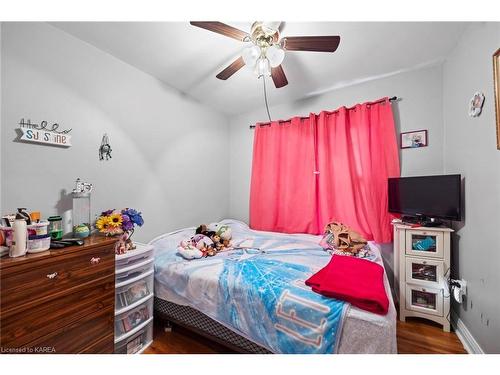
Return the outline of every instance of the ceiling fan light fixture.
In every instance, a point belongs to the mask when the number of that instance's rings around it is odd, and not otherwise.
[[[261,55],[261,51],[259,47],[255,45],[251,45],[253,46],[248,47],[243,50],[242,55],[241,55],[246,66],[250,69],[254,69],[255,65],[257,61]]]
[[[271,67],[269,61],[266,57],[261,57],[257,62],[255,66],[254,72],[259,78],[263,76],[270,76],[271,74]]]
[[[271,67],[274,68],[278,67],[283,61],[284,60],[285,52],[283,48],[277,44],[273,44],[268,48],[266,52],[266,56],[269,61]]]

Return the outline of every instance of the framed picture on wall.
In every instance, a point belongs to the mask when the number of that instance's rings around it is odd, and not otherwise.
[[[428,145],[428,141],[427,130],[417,130],[419,131],[414,131],[401,133],[400,146],[401,149],[426,147]]]
[[[496,129],[497,145],[497,149],[500,150],[500,49],[498,49],[493,56],[494,78],[495,103],[496,111]]]

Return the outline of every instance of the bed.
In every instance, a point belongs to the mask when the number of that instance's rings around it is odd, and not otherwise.
[[[231,226],[235,249],[222,252],[213,257],[185,261],[177,252],[176,248],[180,241],[189,238],[194,234],[195,228],[186,228],[160,236],[149,242],[155,247],[155,313],[161,318],[190,327],[202,334],[242,352],[258,353],[396,353],[396,313],[386,274],[383,279],[389,300],[389,312],[383,316],[361,310],[342,301],[324,297],[311,291],[304,283],[307,278],[327,264],[331,256],[318,245],[321,237],[307,234],[284,234],[251,230],[245,223],[234,220],[224,220],[220,223]],[[369,242],[371,260],[383,266],[379,246]]]

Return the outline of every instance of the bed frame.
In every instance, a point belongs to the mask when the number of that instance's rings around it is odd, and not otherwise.
[[[196,333],[231,349],[239,353],[252,354],[271,354],[270,351],[245,338],[212,319],[206,315],[195,309],[188,306],[183,306],[155,297],[154,300],[154,308],[155,318],[158,318],[167,326],[172,323],[182,326]]]

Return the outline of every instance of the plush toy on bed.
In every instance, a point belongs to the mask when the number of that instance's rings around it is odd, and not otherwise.
[[[177,249],[179,254],[186,259],[198,259],[204,257],[213,256],[217,254],[217,252],[227,249],[231,247],[231,228],[227,225],[220,225],[217,223],[213,223],[208,225],[203,224],[196,228],[195,235],[189,240],[185,241],[181,241]]]
[[[203,224],[199,226],[196,230],[196,234],[202,234],[208,237],[212,240],[214,244],[214,248],[218,251],[230,248],[231,244],[232,235],[231,228],[227,225],[222,225],[218,223],[212,223],[208,225]]]
[[[182,240],[177,248],[177,252],[184,258],[189,260],[192,259],[198,259],[203,257],[203,252],[197,248],[189,241],[183,240],[183,242]]]
[[[230,227],[227,225],[218,225],[217,223],[217,226],[216,235],[219,236],[224,248],[228,248],[231,247],[232,232]]]

